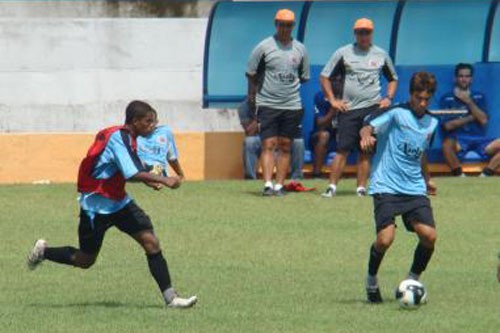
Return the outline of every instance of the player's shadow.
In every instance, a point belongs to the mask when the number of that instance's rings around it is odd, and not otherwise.
[[[160,309],[165,307],[158,304],[159,305],[148,304],[148,305],[128,303],[112,301],[97,301],[95,302],[83,302],[73,303],[57,304],[39,303],[35,303],[28,305],[31,307],[59,308],[91,308],[93,307],[114,309],[112,308],[124,308],[147,309]]]

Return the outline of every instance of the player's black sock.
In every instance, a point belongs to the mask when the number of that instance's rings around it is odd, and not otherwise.
[[[495,171],[490,168],[486,167],[485,167],[482,172],[486,175],[489,176],[493,176],[495,173]]]
[[[423,271],[425,271],[426,267],[430,260],[434,251],[434,249],[428,248],[419,243],[416,248],[415,251],[414,256],[414,260],[411,268],[410,273],[415,275],[420,276]]]
[[[147,255],[148,264],[151,274],[157,283],[162,293],[167,289],[171,287],[171,281],[167,263],[161,251],[151,255]]]
[[[376,249],[374,245],[372,245],[370,249],[370,254],[368,270],[368,274],[371,276],[376,276],[378,272],[380,265],[385,254],[385,252],[381,252]]]
[[[456,168],[451,170],[451,174],[454,176],[460,176],[463,172],[462,167],[458,167]]]
[[[56,262],[62,264],[74,266],[74,255],[78,250],[73,247],[67,246],[65,247],[49,247],[44,250],[44,258],[50,261]]]

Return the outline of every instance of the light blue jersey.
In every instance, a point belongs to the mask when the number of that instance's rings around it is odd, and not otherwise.
[[[93,172],[93,177],[97,179],[106,179],[110,178],[119,172],[123,175],[125,179],[129,179],[143,169],[142,165],[136,153],[133,152],[131,145],[132,139],[121,131],[117,131],[111,135],[105,148],[97,160]],[[113,200],[94,193],[81,193],[79,201],[81,207],[91,218],[96,214],[111,214],[118,211],[127,205],[133,199],[128,195],[120,200]]]
[[[369,195],[382,194],[427,195],[426,184],[422,174],[421,161],[422,156],[429,145],[438,123],[437,119],[427,114],[419,118],[411,111],[407,105],[403,105],[394,108],[368,122],[373,128],[377,138],[376,151],[373,158],[369,191]]]
[[[165,126],[160,126],[155,129],[153,133],[146,137],[141,137],[137,138],[138,155],[149,170],[160,166],[166,176],[167,175],[168,165],[168,161],[178,160],[178,153],[173,134],[169,127]]]

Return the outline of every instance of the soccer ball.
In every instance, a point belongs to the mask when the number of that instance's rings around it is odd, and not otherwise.
[[[427,293],[425,288],[421,282],[411,279],[406,280],[402,281],[396,290],[395,294],[396,298],[399,302],[400,306],[405,309],[415,309],[426,302],[427,298]]]

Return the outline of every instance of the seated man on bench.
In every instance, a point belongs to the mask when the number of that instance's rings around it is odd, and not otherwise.
[[[483,94],[479,92],[471,91],[471,87],[474,69],[472,65],[461,63],[455,67],[455,86],[453,91],[442,96],[440,103],[441,109],[454,111],[458,114],[444,116],[442,125],[444,136],[442,149],[445,160],[447,164],[451,169],[452,175],[457,176],[465,177],[462,168],[460,158],[472,151],[479,155],[483,159],[489,159],[489,163],[483,170],[480,176],[489,176],[494,175],[496,169],[500,164],[500,139],[493,139],[486,137],[486,126],[488,122],[488,116],[486,112],[485,98]]]
[[[310,141],[311,147],[314,153],[313,170],[313,178],[321,178],[322,174],[322,168],[325,162],[325,159],[328,153],[335,151],[336,145],[336,140],[335,140],[337,124],[337,111],[331,107],[330,103],[324,96],[323,92],[319,91],[314,97],[314,129],[312,133]]]

